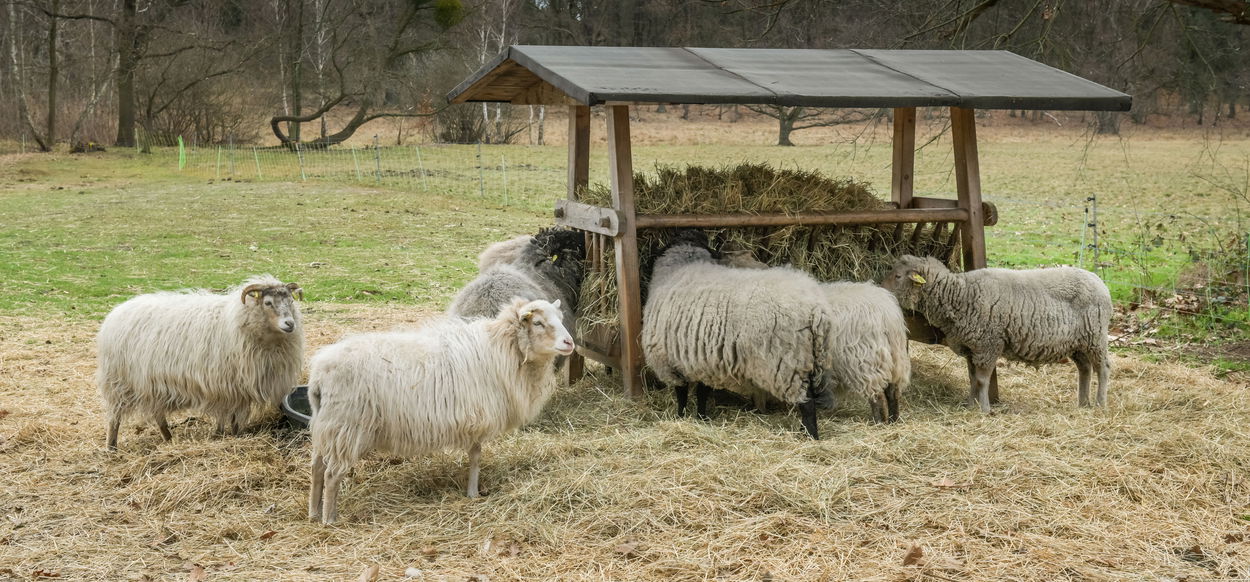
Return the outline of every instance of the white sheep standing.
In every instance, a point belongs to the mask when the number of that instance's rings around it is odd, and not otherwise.
[[[309,398],[311,406],[312,474],[308,516],[332,524],[337,518],[337,496],[341,480],[361,457],[374,450],[411,457],[446,448],[466,449],[469,454],[468,497],[477,497],[481,445],[485,441],[526,424],[539,414],[555,387],[554,357],[572,353],[576,345],[563,325],[559,302],[516,300],[501,309],[494,319],[441,317],[413,331],[353,335],[319,351],[310,362]]]
[[[911,363],[908,351],[908,333],[905,319],[896,299],[890,292],[871,283],[835,282],[822,285],[831,310],[832,326],[832,345],[827,364],[837,398],[852,392],[868,400],[875,422],[898,421],[901,395],[910,383]]]
[[[955,273],[935,258],[903,255],[882,284],[896,295],[904,308],[916,310],[944,335],[944,344],[969,361],[971,384],[968,404],[990,413],[988,390],[991,375],[1000,356],[1033,364],[1056,363],[1071,357],[1078,370],[1078,399],[1080,406],[1090,406],[1089,388],[1092,369],[1098,372],[1097,406],[1105,406],[1110,370],[1107,333],[1113,306],[1106,285],[1092,272],[1070,267],[1018,270],[991,268]]]
[[[815,397],[828,389],[824,357],[830,346],[831,320],[819,283],[803,272],[783,267],[764,271],[732,268],[716,263],[701,241],[684,241],[680,238],[655,261],[643,315],[642,345],[646,362],[662,382],[675,388],[679,415],[684,414],[690,382],[695,384],[699,416],[705,417],[709,386],[748,395],[762,391],[777,399],[800,408],[804,427],[813,439],[818,439]]]
[[[909,386],[911,365],[908,349],[908,332],[905,318],[893,294],[872,283],[850,282],[835,282],[822,285],[832,315],[831,349],[827,352],[826,368],[830,375],[834,392],[831,405],[851,393],[861,396],[868,402],[875,422],[891,422],[898,420],[898,408],[902,392]],[[738,250],[726,254],[721,263],[735,268],[754,269],[770,269],[768,265],[756,259],[748,250]],[[764,393],[758,392],[754,395],[756,409],[763,412],[767,399]]]
[[[96,379],[107,417],[107,447],[115,450],[121,421],[134,412],[153,420],[166,441],[171,439],[166,415],[185,409],[201,410],[217,419],[217,433],[239,434],[254,406],[276,406],[297,383],[302,370],[304,341],[300,312],[295,299],[302,298],[302,290],[296,283],[283,283],[269,274],[251,278],[220,296],[205,290],[154,293],[137,296],[117,306],[105,317],[97,337],[99,362]]]

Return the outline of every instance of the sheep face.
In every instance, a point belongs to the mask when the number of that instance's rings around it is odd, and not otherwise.
[[[903,255],[898,259],[893,270],[886,275],[881,283],[882,287],[894,294],[902,308],[915,310],[922,294],[926,290],[925,286],[940,272],[946,272],[945,268],[938,260],[931,258],[922,258],[909,255]]]
[[[519,300],[523,304],[517,311],[521,326],[521,334],[527,338],[530,349],[538,355],[554,355],[568,356],[576,349],[571,335],[563,325],[559,299],[552,303],[541,300],[526,302]]]
[[[244,304],[254,311],[253,318],[263,318],[266,327],[280,334],[291,334],[299,328],[300,314],[295,299],[302,299],[303,291],[297,283],[289,283],[285,285],[251,285],[242,290],[241,297]]]

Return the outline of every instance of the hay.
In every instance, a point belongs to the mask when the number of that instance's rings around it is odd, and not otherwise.
[[[876,196],[868,184],[849,179],[832,179],[812,170],[780,169],[763,164],[743,164],[718,168],[657,166],[654,175],[634,174],[635,210],[641,214],[749,214],[859,211],[888,209],[893,207]],[[904,253],[936,254],[949,261],[952,250],[942,240],[934,241],[930,231],[923,231],[913,244],[916,225],[814,226],[727,228],[706,230],[714,248],[723,251],[748,251],[757,259],[771,265],[790,265],[808,272],[820,280],[877,280],[892,266],[896,257]],[[596,325],[616,323],[618,302],[614,257],[610,246],[602,252],[603,271],[589,271],[581,294],[579,328],[584,333]],[[651,229],[638,233],[640,272],[644,297],[654,259],[670,241],[671,231]],[[582,198],[585,203],[611,207],[610,188],[600,184],[587,189]]]
[[[360,464],[340,499],[343,523],[329,528],[305,520],[309,446],[303,433],[263,426],[240,438],[213,438],[211,422],[175,418],[174,443],[162,444],[154,431],[129,422],[119,453],[105,454],[100,407],[92,389],[94,321],[0,317],[0,408],[9,411],[0,425],[0,579],[119,580],[355,580],[371,566],[380,566],[379,580],[403,580],[406,568],[422,570],[414,581],[519,580],[1050,580],[1221,579],[1249,576],[1250,505],[1249,390],[1203,369],[1116,355],[1110,408],[1101,411],[1077,409],[1072,366],[1006,367],[1000,373],[1005,404],[989,417],[962,409],[965,364],[947,350],[915,346],[916,378],[897,425],[871,426],[861,408],[820,415],[822,442],[802,438],[790,413],[759,415],[718,408],[711,423],[673,419],[671,396],[651,393],[642,405],[621,398],[615,380],[597,372],[581,384],[560,390],[536,424],[485,447],[482,478],[491,495],[475,501],[463,497],[464,455],[446,454],[400,462],[374,457]],[[309,311],[310,351],[350,329],[382,329],[412,320],[401,309],[363,305],[325,309],[314,303]]]

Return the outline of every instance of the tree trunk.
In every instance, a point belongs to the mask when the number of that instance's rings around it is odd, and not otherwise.
[[[1228,102],[1227,117],[1230,119],[1236,119],[1236,103],[1235,99]]]
[[[57,49],[58,17],[49,15],[48,49],[49,69],[47,104],[46,144],[49,149],[56,143],[57,99],[57,81],[59,74],[59,65]],[[59,13],[59,0],[51,0],[51,14]]]
[[[544,140],[545,110],[544,104],[539,106],[537,136],[537,145],[541,146],[545,145]]]
[[[1096,134],[1107,135],[1119,135],[1120,113],[1112,111],[1098,111],[1095,116],[1096,124]]]
[[[794,129],[794,124],[801,116],[803,112],[803,107],[798,107],[788,108],[782,107],[778,109],[779,114],[777,117],[779,123],[778,146],[795,146],[791,140],[790,136]]]
[[[133,147],[135,143],[135,94],[134,79],[137,60],[136,0],[121,0],[121,13],[116,25],[117,48],[119,56],[117,75],[118,117],[118,130],[115,145],[125,147]]]
[[[296,0],[299,7],[295,15],[295,30],[292,42],[292,81],[291,85],[292,99],[292,117],[298,117],[302,115],[302,72],[303,50],[303,0]],[[291,140],[297,142],[301,140],[301,129],[300,122],[296,121],[288,125],[289,136]]]

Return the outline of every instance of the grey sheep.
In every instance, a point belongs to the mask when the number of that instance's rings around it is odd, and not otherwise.
[[[490,266],[455,295],[447,312],[464,317],[492,317],[515,297],[531,300],[541,299],[549,301],[561,300],[565,326],[575,330],[574,319],[584,272],[585,242],[582,232],[563,229],[544,229],[523,245],[519,242],[521,237],[493,245],[498,250],[485,260]],[[490,262],[501,261],[508,256],[512,257],[510,262]],[[489,248],[483,254],[491,252]]]
[[[955,274],[935,258],[903,255],[882,284],[897,296],[902,307],[917,311],[944,335],[944,344],[969,361],[971,387],[968,405],[978,405],[983,413],[990,413],[988,391],[990,376],[1000,356],[1032,364],[1056,363],[1071,358],[1078,370],[1078,399],[1080,406],[1090,406],[1089,387],[1092,369],[1098,372],[1097,406],[1105,406],[1110,372],[1107,335],[1112,308],[1109,290],[1095,274],[1081,269],[1066,267],[1025,270],[981,269]]]
[[[516,260],[522,250],[529,246],[534,239],[533,235],[521,235],[511,239],[494,243],[490,245],[478,255],[478,268],[480,273],[497,264],[509,264]]]
[[[219,296],[203,290],[139,295],[117,306],[105,317],[97,337],[99,363],[95,380],[107,415],[107,447],[115,450],[120,425],[125,416],[138,413],[153,421],[166,441],[171,439],[166,415],[185,409],[200,410],[217,418],[217,433],[238,434],[255,406],[275,407],[297,383],[302,370],[304,339],[297,299],[303,292],[296,283],[284,283],[268,275],[253,278]]]
[[[337,498],[340,481],[365,454],[377,450],[409,457],[451,447],[469,451],[468,497],[477,497],[481,443],[530,422],[539,414],[554,390],[553,358],[573,352],[574,342],[562,324],[558,302],[516,300],[502,308],[493,319],[438,318],[413,331],[360,334],[348,337],[319,351],[310,362],[309,398],[311,406],[312,473],[309,507],[309,518],[331,523],[337,519]]]
[[[799,407],[804,427],[813,439],[818,439],[816,416],[816,396],[825,391],[828,379],[822,362],[830,346],[831,319],[818,282],[802,272],[784,268],[762,271],[732,268],[715,263],[709,251],[698,242],[678,240],[654,264],[643,314],[642,346],[646,362],[662,382],[674,387],[679,415],[684,414],[690,383],[695,383],[699,416],[705,417],[707,397],[713,387],[748,395],[760,390],[781,401]]]

